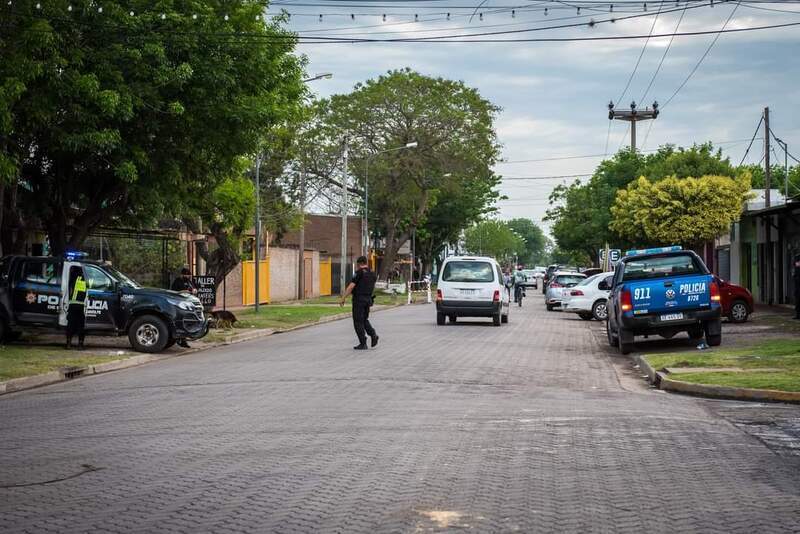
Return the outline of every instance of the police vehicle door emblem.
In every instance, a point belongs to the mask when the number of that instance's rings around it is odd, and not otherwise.
[[[672,289],[668,289],[665,294],[666,298],[669,299],[674,299],[675,297],[675,291]]]
[[[34,304],[36,300],[36,295],[31,291],[29,291],[26,296],[26,302],[29,304]]]

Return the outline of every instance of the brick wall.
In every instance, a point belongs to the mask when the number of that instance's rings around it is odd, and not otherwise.
[[[333,257],[336,262],[340,256],[341,244],[341,217],[334,215],[317,215],[312,214],[306,215],[305,236],[305,248],[316,250],[325,255]],[[348,234],[347,247],[349,259],[357,258],[361,252],[361,217],[348,216]],[[299,246],[299,231],[293,231],[284,235],[276,245],[281,246]]]
[[[297,249],[269,247],[270,271],[270,301],[274,303],[284,301],[297,299],[298,289],[297,280],[299,267],[298,266],[298,253]]]

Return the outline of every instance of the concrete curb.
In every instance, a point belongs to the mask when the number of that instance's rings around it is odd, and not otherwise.
[[[276,334],[290,332],[351,317],[350,311],[324,317],[315,322],[307,323],[284,329],[262,329],[230,336],[223,341],[214,342],[202,347],[192,348],[176,354],[142,354],[122,359],[79,368],[69,368],[28,377],[23,377],[0,382],[0,395],[12,393],[71,380],[77,378],[135,367],[141,365],[171,358],[184,356],[224,346],[251,341]],[[373,312],[378,312],[399,307],[407,304],[397,304],[393,305],[385,305]]]
[[[642,355],[636,355],[634,359],[642,371],[647,374],[651,383],[660,389],[667,391],[705,397],[762,402],[773,402],[800,403],[800,392],[790,392],[775,390],[756,389],[692,383],[669,378],[669,373],[661,371],[656,371]]]

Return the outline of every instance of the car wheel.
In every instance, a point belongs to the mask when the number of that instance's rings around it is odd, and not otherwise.
[[[590,313],[588,313],[582,312],[578,314],[581,319],[587,321],[589,321],[593,319],[593,315]]]
[[[553,311],[554,307],[552,306],[554,305],[546,304],[546,310],[549,311]]]
[[[731,322],[738,323],[743,323],[747,321],[749,317],[749,310],[746,303],[741,300],[736,300],[731,306],[728,318]]]
[[[622,355],[626,355],[630,354],[633,350],[634,346],[634,342],[623,342],[623,338],[630,337],[626,335],[626,331],[620,329],[618,333],[618,344],[619,350]]]
[[[128,331],[128,335],[131,345],[136,351],[148,353],[154,353],[161,352],[166,346],[169,340],[169,331],[164,321],[160,318],[154,315],[144,315],[134,320],[130,326]]]
[[[457,319],[457,316],[455,315],[450,315],[449,318],[450,323],[456,323]]]
[[[446,316],[442,313],[437,313],[437,325],[442,326],[440,325],[445,325],[446,320]]]
[[[619,342],[619,340],[617,336],[613,334],[610,325],[610,323],[607,319],[606,324],[606,328],[608,341],[610,346],[613,347],[617,347]]]
[[[596,320],[601,321],[606,320],[608,316],[607,301],[603,300],[598,300],[600,301],[595,302],[592,309],[592,315]]]
[[[721,332],[720,321],[721,320],[717,319],[718,320],[708,321],[704,324],[703,330],[705,334],[706,342],[709,346],[720,346],[722,338]],[[715,332],[717,333],[710,333]]]
[[[500,326],[501,324],[501,315],[502,314],[498,313],[494,315],[493,314],[492,320],[493,318],[493,325],[496,326]]]

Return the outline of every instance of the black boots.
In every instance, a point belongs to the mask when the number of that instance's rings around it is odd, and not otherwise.
[[[376,334],[373,336],[371,336],[371,346],[374,347],[378,344],[379,338],[380,337]]]
[[[355,351],[356,350],[368,350],[368,345],[367,347],[366,343],[363,343],[353,347]]]

